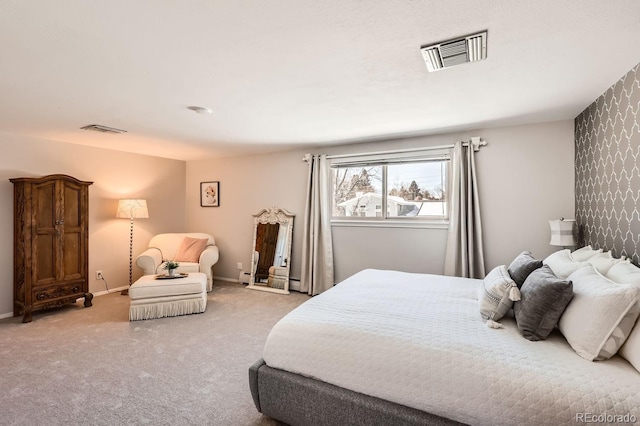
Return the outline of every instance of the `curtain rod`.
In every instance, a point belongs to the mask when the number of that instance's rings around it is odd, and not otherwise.
[[[333,159],[355,157],[373,155],[381,155],[399,153],[406,153],[433,150],[453,148],[455,144],[447,144],[449,145],[444,145],[407,149],[397,150],[381,151],[362,153],[328,155],[326,159]],[[488,145],[486,141],[482,140],[478,137],[473,137],[470,142],[462,142],[462,146],[469,146],[469,143],[473,143],[475,146],[475,150],[478,151],[480,146]],[[310,154],[306,154],[301,160],[308,162],[310,159]]]
[[[408,149],[383,151],[360,153],[347,154],[335,155],[328,155],[326,159],[330,159],[345,158],[362,156],[373,155],[381,155],[397,153],[403,153],[418,152],[422,151],[444,149],[449,148],[453,148],[453,143],[448,145],[444,145],[428,147]]]

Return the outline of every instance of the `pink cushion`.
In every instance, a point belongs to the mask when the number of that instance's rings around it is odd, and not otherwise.
[[[198,263],[201,254],[206,247],[208,239],[199,239],[187,237],[184,237],[183,241],[178,249],[176,254],[174,260],[178,262],[185,262]]]

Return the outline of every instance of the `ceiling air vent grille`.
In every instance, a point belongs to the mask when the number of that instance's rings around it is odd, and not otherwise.
[[[486,53],[487,31],[456,39],[444,41],[436,44],[421,46],[421,51],[427,67],[430,72],[469,62],[473,62],[482,60],[486,58]]]
[[[96,124],[92,124],[82,127],[81,128],[81,129],[86,130],[99,132],[104,133],[109,133],[116,134],[125,133],[128,131],[124,130],[118,129]]]

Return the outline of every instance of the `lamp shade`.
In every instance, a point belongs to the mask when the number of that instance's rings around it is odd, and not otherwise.
[[[118,203],[116,218],[136,219],[139,218],[149,218],[147,204],[146,200],[142,199],[121,199]]]
[[[576,220],[570,219],[560,219],[558,220],[549,220],[549,223],[551,231],[551,236],[550,245],[559,246],[574,246],[575,242],[573,232],[573,228]]]

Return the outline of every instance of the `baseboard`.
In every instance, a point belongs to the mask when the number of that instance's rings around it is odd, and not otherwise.
[[[113,293],[120,292],[124,290],[126,290],[130,287],[127,285],[125,286],[119,287],[103,291],[98,292],[93,294],[95,297]]]
[[[213,276],[214,283],[216,281],[231,282],[235,283],[239,283],[239,280],[236,278],[230,278],[217,276]]]
[[[300,283],[298,279],[293,278],[291,279],[290,280],[290,285],[289,290],[300,292]],[[213,277],[215,283],[216,280],[219,281],[236,283],[240,283],[239,279],[235,278],[231,278],[216,276]]]
[[[92,294],[96,297],[113,293],[120,292],[129,288],[129,285],[124,286],[102,291],[94,293]],[[229,278],[225,277],[215,276],[213,278],[215,283],[216,280],[226,282],[239,283],[239,280],[236,278]],[[290,282],[290,290],[296,291],[300,291],[300,282],[292,279]],[[8,318],[13,316],[12,312],[0,314],[0,319]]]
[[[290,283],[289,288],[290,290],[300,292],[300,282],[295,280],[291,280],[290,278]]]
[[[129,288],[128,284],[125,286],[120,287],[112,289],[110,289],[107,293],[106,289],[105,291],[98,292],[96,293],[92,293],[94,297],[96,297],[104,295],[113,293],[120,292]],[[11,313],[6,313],[0,314],[0,319],[8,318],[13,316],[13,312],[9,312]],[[85,299],[81,298],[80,299],[76,299],[81,301]]]

